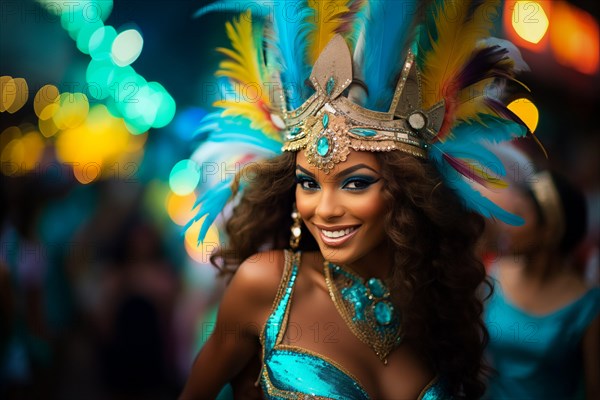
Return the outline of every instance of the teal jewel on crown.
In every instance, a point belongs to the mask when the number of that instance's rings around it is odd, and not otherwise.
[[[317,141],[316,147],[317,153],[320,157],[325,157],[329,154],[331,146],[329,139],[325,134],[324,130],[321,137]],[[329,122],[329,116],[326,112],[322,118],[321,122],[324,129],[327,129]]]

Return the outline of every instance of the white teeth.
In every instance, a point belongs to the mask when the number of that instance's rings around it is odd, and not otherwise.
[[[334,231],[330,231],[322,230],[323,234],[327,237],[332,238],[338,238],[347,235],[355,230],[357,228],[351,227],[353,228],[349,228],[342,230]]]

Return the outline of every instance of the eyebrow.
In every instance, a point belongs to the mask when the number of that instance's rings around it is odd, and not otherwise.
[[[365,164],[361,163],[348,168],[342,171],[341,171],[334,175],[334,178],[339,178],[344,177],[356,171],[364,168],[372,171],[377,174],[380,174],[376,170],[369,166]],[[314,176],[311,172],[299,165],[295,167],[302,172],[314,178]]]

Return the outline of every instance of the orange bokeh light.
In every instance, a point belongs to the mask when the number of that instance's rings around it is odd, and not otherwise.
[[[583,73],[592,75],[598,72],[600,52],[599,37],[600,34],[598,24],[590,14],[563,1],[555,2],[555,12],[551,21],[552,27],[550,40],[553,53],[559,63]]]

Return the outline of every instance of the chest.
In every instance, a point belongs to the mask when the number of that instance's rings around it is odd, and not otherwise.
[[[336,366],[362,386],[371,398],[392,398],[417,399],[423,389],[434,377],[407,346],[401,345],[389,354],[386,363],[382,362],[370,347],[355,336],[337,310],[328,293],[315,291],[311,295],[297,296],[290,306],[287,318],[287,323],[283,331],[281,345],[292,347],[319,357]]]

